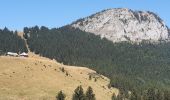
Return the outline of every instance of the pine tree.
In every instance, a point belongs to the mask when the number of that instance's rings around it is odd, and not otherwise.
[[[61,91],[57,94],[56,99],[57,100],[65,100],[65,96],[66,97],[64,93]]]
[[[115,93],[113,93],[112,98],[112,100],[117,100]]]
[[[151,88],[147,90],[147,100],[155,100],[155,89],[153,88]]]
[[[23,32],[24,30],[24,35],[23,35],[25,39],[28,39],[29,28],[28,27],[24,27]]]
[[[130,95],[130,100],[137,100],[138,99],[137,94],[135,91],[136,90],[133,90]]]
[[[159,90],[157,90],[155,98],[155,100],[164,100],[163,95],[163,93]]]
[[[121,92],[117,95],[117,99],[115,100],[124,100],[125,99],[125,95],[124,92],[120,91]]]
[[[92,87],[89,86],[86,92],[86,100],[96,100],[95,95],[93,92],[93,91]]]
[[[72,100],[85,100],[85,97],[82,86],[81,85],[77,87],[74,92]]]
[[[89,80],[93,79],[92,78],[91,74],[90,76],[89,74]]]
[[[24,27],[24,30],[23,28],[24,33],[29,33],[29,28],[28,27]]]
[[[170,100],[170,91],[164,91],[164,100]]]

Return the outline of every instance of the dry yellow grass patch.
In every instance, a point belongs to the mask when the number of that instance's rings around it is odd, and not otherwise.
[[[82,85],[84,89],[85,92],[87,88],[90,85],[93,89],[97,100],[111,100],[111,96],[113,93],[117,94],[118,90],[114,88],[108,89],[107,85],[109,84],[109,79],[103,76],[99,78],[98,78],[96,82],[94,82],[94,78],[91,80],[89,80],[89,73],[95,73],[95,71],[82,67],[66,66],[56,62],[57,61],[50,60],[46,58],[40,57],[31,53],[29,58],[11,57],[7,57],[1,56],[0,59],[0,100],[55,100],[55,97],[58,91],[62,90],[66,95],[67,96],[66,100],[71,100],[73,94],[75,89],[78,85]],[[61,72],[61,68],[65,68],[65,72]],[[68,75],[67,77],[66,73],[67,71]]]
[[[19,37],[20,36],[23,40],[24,39],[23,35],[25,34],[23,32],[19,32],[17,33]]]

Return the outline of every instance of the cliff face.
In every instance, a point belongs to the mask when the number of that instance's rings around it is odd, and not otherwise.
[[[136,42],[140,42],[143,40],[155,41],[162,40],[167,40],[169,36],[168,35],[168,29],[161,18],[155,14],[151,12],[147,11],[133,11],[129,9],[117,8],[119,9],[108,9],[90,16],[77,21],[72,24],[71,25],[76,28],[78,28],[84,31],[93,33],[97,35],[100,35],[102,39],[104,37],[114,42],[129,41]]]

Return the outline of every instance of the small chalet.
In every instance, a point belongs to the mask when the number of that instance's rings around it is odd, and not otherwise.
[[[17,57],[19,55],[17,53],[9,52],[7,52],[8,57],[9,56],[12,56]]]
[[[28,57],[28,54],[24,52],[19,55],[22,57]]]

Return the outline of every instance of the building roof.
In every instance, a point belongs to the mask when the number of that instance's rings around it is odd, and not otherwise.
[[[11,52],[7,52],[8,55],[12,55],[17,56],[19,54]]]
[[[21,56],[28,56],[28,54],[24,52],[19,55]]]

